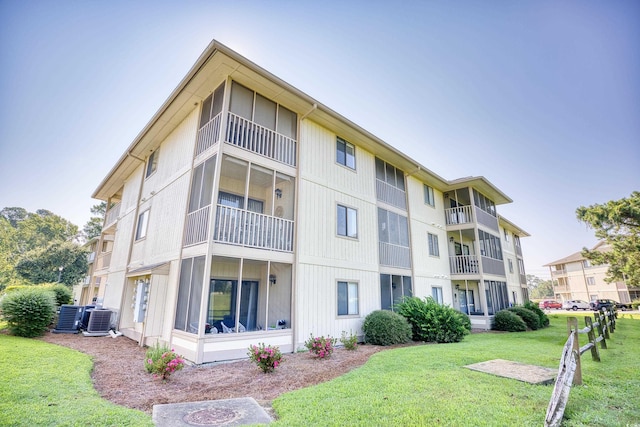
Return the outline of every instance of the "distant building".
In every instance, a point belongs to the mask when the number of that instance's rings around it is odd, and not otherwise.
[[[577,299],[588,301],[596,299],[611,299],[623,303],[627,303],[640,297],[640,288],[628,288],[624,281],[606,282],[607,272],[609,268],[609,264],[597,265],[592,265],[590,261],[582,256],[581,251],[544,265],[549,267],[553,283],[555,298],[561,301]],[[604,252],[612,250],[606,242],[600,242],[591,250]]]
[[[246,357],[247,346],[261,342],[291,353],[302,347],[310,334],[339,337],[344,330],[361,336],[364,317],[374,310],[389,309],[404,296],[431,297],[470,315],[473,327],[488,328],[496,311],[528,300],[520,238],[529,234],[497,213],[497,206],[513,201],[483,176],[446,180],[322,104],[214,40],[103,180],[92,196],[109,204],[96,252],[92,284],[99,282],[98,303],[116,313],[118,329],[127,337],[146,345],[164,341],[195,363]],[[397,126],[420,126],[419,120],[408,120]]]

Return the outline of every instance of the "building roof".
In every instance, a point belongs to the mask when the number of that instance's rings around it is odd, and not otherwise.
[[[579,262],[587,259],[582,255],[582,251],[570,255],[564,258],[554,261],[542,266],[551,266],[561,264],[565,264],[573,262]],[[598,250],[596,251],[605,252],[610,251],[611,249],[610,245],[603,241],[599,241],[590,251]]]
[[[516,234],[521,237],[528,237],[531,235],[501,215],[498,215],[498,218],[504,227],[509,229]]]
[[[356,124],[217,41],[213,40],[197,60],[193,66],[148,123],[136,137],[124,153],[95,190],[91,197],[102,200],[107,200],[118,193],[126,180],[173,129],[187,117],[213,90],[213,85],[218,83],[227,75],[239,83],[248,85],[267,97],[296,112],[304,112],[300,119],[309,118],[321,125],[326,127],[382,158],[437,189],[444,192],[468,186],[472,186],[491,198],[497,204],[511,203],[511,199],[484,177],[467,177],[450,181],[446,180]]]

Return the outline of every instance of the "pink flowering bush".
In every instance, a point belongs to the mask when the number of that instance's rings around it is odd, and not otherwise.
[[[247,354],[252,361],[265,373],[273,372],[276,367],[282,362],[282,354],[277,346],[276,347],[266,346],[263,342],[258,345],[251,345]]]
[[[324,336],[318,337],[313,337],[313,333],[305,343],[305,347],[318,358],[322,358],[329,357],[333,353],[334,349],[337,339],[329,336],[325,338]]]
[[[169,350],[168,347],[157,344],[147,351],[144,363],[146,371],[155,375],[153,377],[160,377],[164,380],[168,379],[170,375],[176,371],[181,370],[185,364],[185,361],[182,357],[175,353],[173,349]]]

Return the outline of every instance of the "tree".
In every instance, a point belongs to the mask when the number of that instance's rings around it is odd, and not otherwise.
[[[634,191],[629,197],[618,200],[610,201],[604,204],[597,204],[587,207],[579,207],[576,211],[577,218],[595,231],[596,237],[604,241],[608,246],[605,250],[593,250],[583,249],[582,255],[594,264],[609,264],[607,282],[624,280],[630,286],[640,286],[640,192]]]
[[[11,225],[12,227],[16,228],[18,222],[24,220],[27,216],[28,212],[24,208],[16,207],[4,207],[0,212],[0,216],[5,218]]]
[[[106,212],[106,208],[107,204],[104,201],[99,204],[92,206],[90,210],[93,215],[87,223],[83,226],[83,232],[87,239],[89,240],[100,235],[102,231],[102,228]]]
[[[15,266],[15,270],[20,276],[34,284],[58,282],[71,286],[75,285],[85,276],[88,269],[87,254],[85,249],[71,242],[64,242],[54,241],[47,246],[34,249],[24,254]]]
[[[541,299],[554,296],[553,285],[552,280],[544,280],[534,275],[528,274],[526,276],[527,285],[529,289],[529,294],[530,298],[535,299]]]

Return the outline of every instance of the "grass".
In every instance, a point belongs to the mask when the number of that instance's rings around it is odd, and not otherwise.
[[[279,418],[275,425],[377,425],[542,426],[553,386],[538,386],[464,369],[465,365],[499,358],[558,369],[559,358],[566,338],[566,315],[552,315],[550,328],[531,332],[504,334],[476,334],[466,337],[462,343],[416,346],[386,351],[374,355],[366,365],[330,382],[285,394],[274,401],[273,406]],[[637,424],[640,419],[640,378],[637,374],[637,357],[640,339],[640,320],[620,319],[615,333],[607,343],[609,348],[601,351],[602,362],[592,362],[588,352],[583,355],[583,386],[572,387],[563,426],[621,426]],[[581,335],[580,342],[585,343],[585,336]]]
[[[152,426],[151,417],[142,412],[125,408],[111,403],[101,398],[93,387],[90,375],[92,364],[91,358],[77,351],[31,339],[21,338],[0,334],[0,425],[17,426]]]
[[[466,337],[462,343],[414,346],[377,353],[362,367],[327,383],[285,394],[274,401],[273,406],[280,418],[273,425],[369,425],[521,426],[542,426],[553,386],[536,386],[465,369],[464,365],[499,358],[557,369],[562,347],[566,338],[566,315],[553,314],[550,328],[526,333],[476,334]],[[149,415],[113,404],[101,398],[93,388],[90,376],[92,365],[90,357],[76,351],[35,340],[14,337],[0,334],[0,425],[23,426],[98,426],[153,426]],[[602,362],[593,362],[588,351],[582,357],[583,385],[572,387],[562,426],[617,426],[638,425],[640,418],[640,376],[636,373],[640,346],[640,317],[619,319],[616,331],[607,342],[608,349],[600,351]],[[580,335],[580,343],[585,344],[585,335]]]

